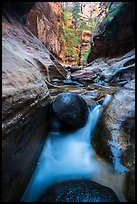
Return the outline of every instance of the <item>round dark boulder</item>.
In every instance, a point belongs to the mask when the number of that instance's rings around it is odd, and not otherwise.
[[[112,189],[109,188],[101,185],[95,182],[88,180],[71,180],[69,181],[59,182],[54,184],[47,188],[46,192],[41,196],[40,201],[45,202],[120,202],[118,198]]]
[[[64,93],[60,93],[53,102],[53,110],[56,115],[59,119],[60,120],[65,123],[74,128],[79,128],[84,126],[87,120],[89,111],[88,112],[88,107],[84,99],[80,96],[76,94],[70,92],[66,92]]]

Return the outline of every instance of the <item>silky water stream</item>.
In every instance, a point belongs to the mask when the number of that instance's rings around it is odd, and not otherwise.
[[[111,98],[111,96],[107,95],[104,102],[103,107],[97,104],[93,109],[89,109],[89,114],[87,122],[85,126],[77,130],[65,132],[51,131],[48,135],[42,150],[36,167],[33,175],[21,200],[21,202],[37,202],[38,199],[48,186],[52,184],[57,181],[63,181],[71,179],[82,179],[82,178],[91,180],[103,185],[109,187],[114,190],[118,197],[121,202],[126,201],[122,192],[122,186],[124,175],[116,171],[112,165],[104,161],[97,156],[91,144],[91,138],[97,122],[103,110],[104,105],[106,106]]]

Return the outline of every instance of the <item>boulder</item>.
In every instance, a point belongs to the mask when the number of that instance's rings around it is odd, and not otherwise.
[[[99,155],[109,161],[113,164],[116,171],[123,174],[125,173],[127,174],[125,184],[124,189],[125,187],[125,196],[129,202],[129,200],[134,201],[135,197],[135,185],[134,187],[135,179],[134,175],[135,169],[135,80],[131,80],[118,91],[114,95],[110,103],[103,113],[98,123],[94,134],[92,138],[92,143],[94,148]]]
[[[80,96],[76,94],[69,92],[64,92],[66,93],[61,93],[57,96],[53,102],[53,110],[58,118],[62,121],[74,128],[79,128],[84,126],[87,120],[88,116],[88,107],[84,99]]]
[[[87,81],[92,82],[97,76],[93,71],[87,68],[84,68],[84,69],[76,71],[73,73],[71,75],[72,80],[77,80],[81,82]]]
[[[99,184],[95,182],[88,180],[72,180],[68,181],[60,182],[54,184],[48,188],[44,194],[41,197],[42,202],[119,202],[119,200],[113,190],[105,186]]]
[[[122,84],[120,83],[125,83],[135,78],[135,49],[132,49],[131,51],[119,57],[108,58],[104,58],[100,57],[95,60],[89,64],[88,65],[87,67],[81,70],[75,72],[71,74],[71,76],[73,80],[84,81],[94,82],[98,81],[98,83],[101,81],[107,82],[107,83],[115,85],[115,84],[120,85]]]

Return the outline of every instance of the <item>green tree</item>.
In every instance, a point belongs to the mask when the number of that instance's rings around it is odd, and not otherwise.
[[[75,35],[77,35],[78,23],[80,19],[80,15],[79,15],[81,11],[80,7],[80,3],[78,2],[73,2],[73,6],[71,11],[73,19],[73,23],[75,32]]]
[[[61,18],[65,25],[67,26],[68,24],[68,16],[67,12],[62,10],[61,13]]]

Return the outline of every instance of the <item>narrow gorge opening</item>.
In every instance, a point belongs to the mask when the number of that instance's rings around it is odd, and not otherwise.
[[[111,5],[111,2],[79,2],[61,2],[61,18],[59,22],[58,21],[59,26],[60,38],[64,47],[64,56],[62,57],[63,63],[67,64],[71,66],[81,66],[82,64],[82,67],[87,65],[87,60],[91,47],[91,42],[93,35],[95,32],[98,26],[107,13],[110,5]]]

